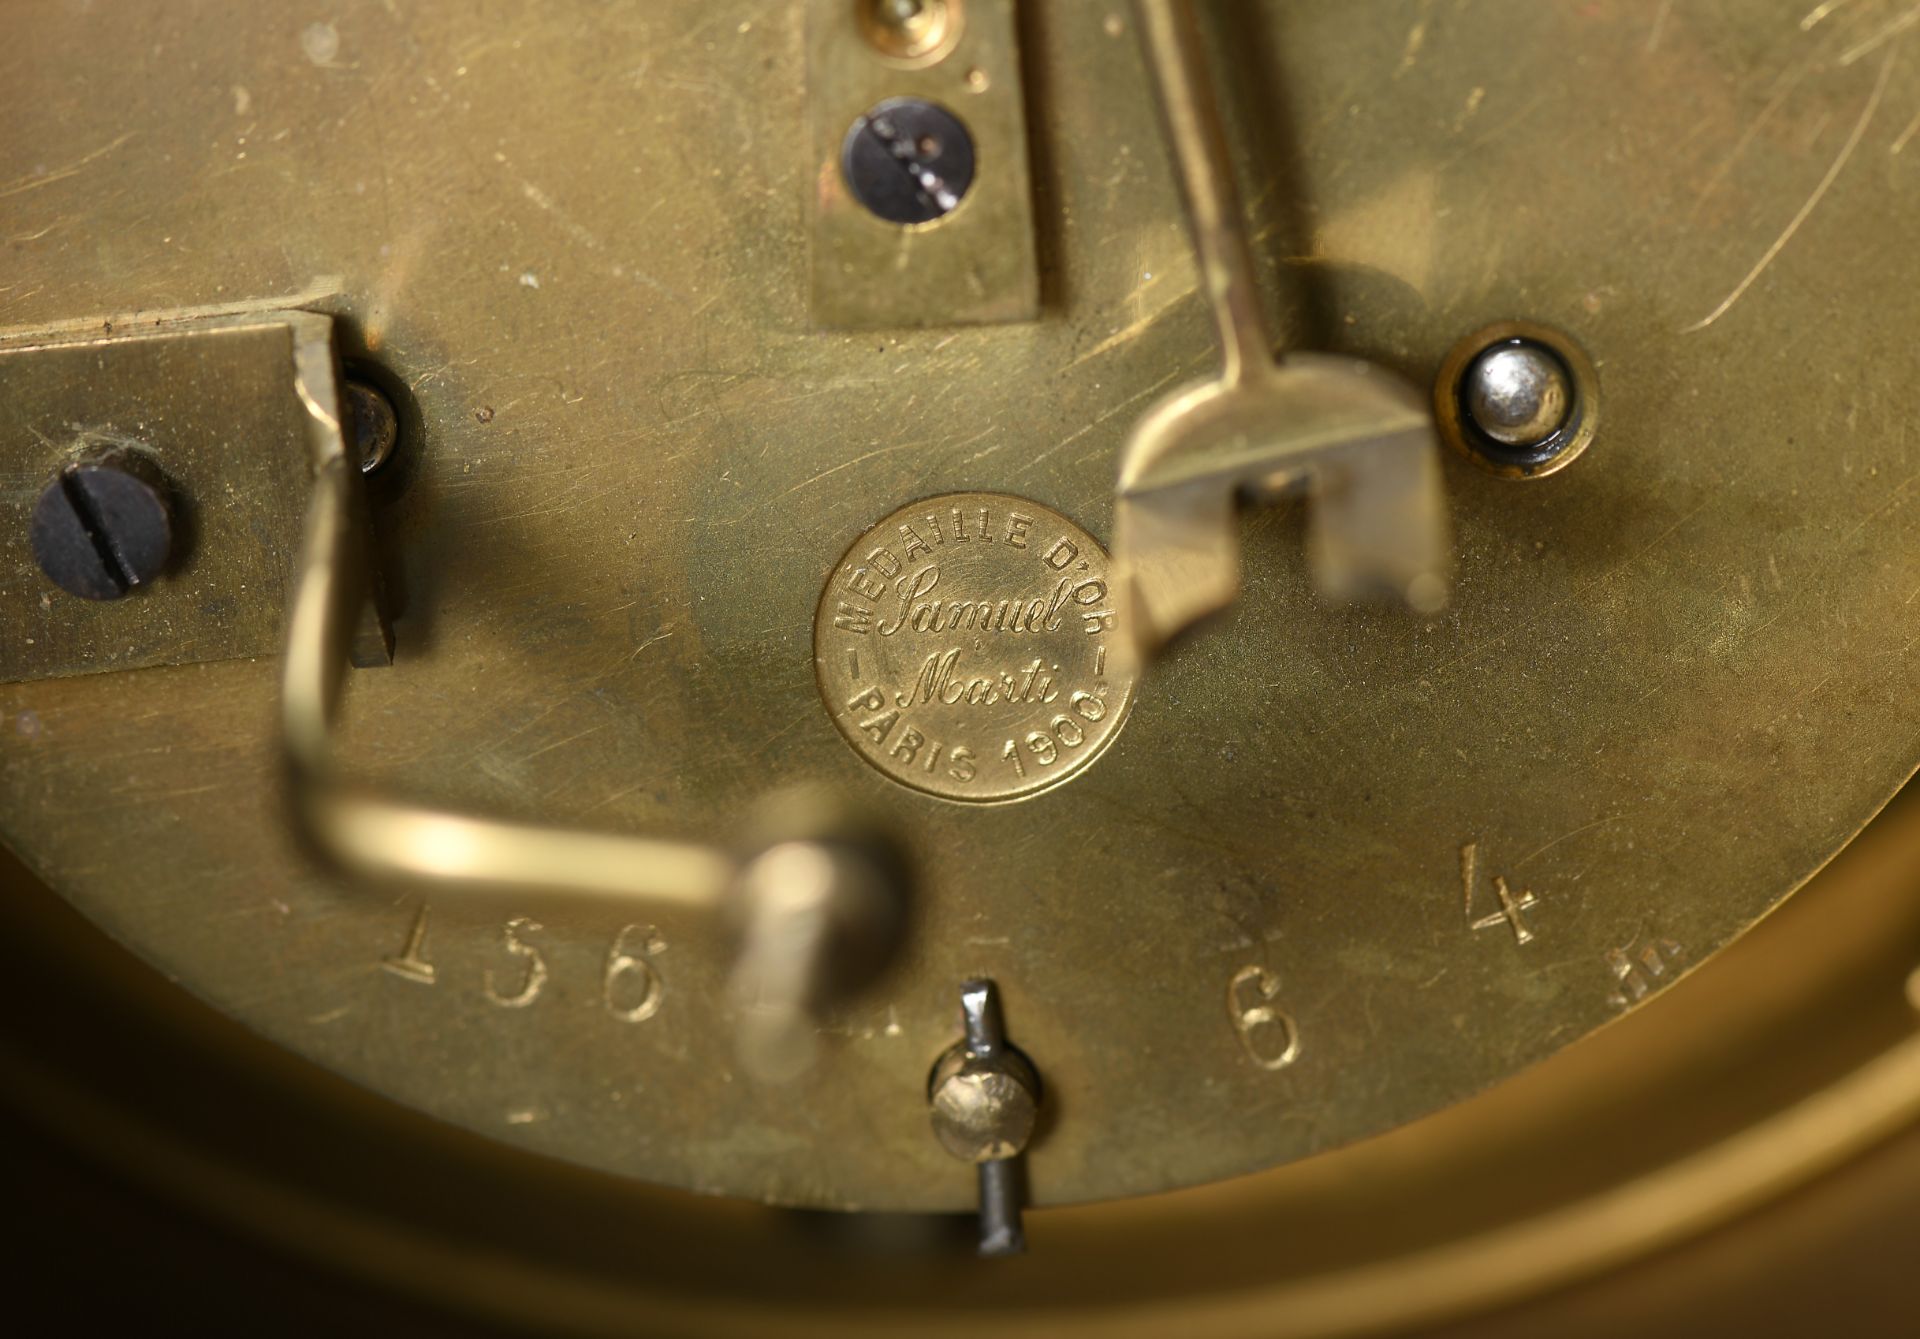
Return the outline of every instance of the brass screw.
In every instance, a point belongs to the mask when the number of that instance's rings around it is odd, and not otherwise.
[[[866,0],[861,25],[868,40],[880,55],[901,62],[922,66],[936,61],[950,50],[958,31],[959,15],[956,0]]]

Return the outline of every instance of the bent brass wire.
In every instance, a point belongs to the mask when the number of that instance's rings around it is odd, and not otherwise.
[[[822,1007],[866,984],[890,956],[904,924],[905,881],[890,854],[835,830],[834,821],[815,806],[806,826],[813,839],[775,843],[744,859],[704,844],[629,834],[575,830],[457,813],[385,794],[343,774],[331,752],[331,736],[357,629],[370,592],[370,536],[360,475],[341,428],[338,370],[327,317],[293,313],[296,387],[308,414],[313,482],[286,629],[280,708],[281,739],[296,825],[317,853],[349,875],[363,879],[428,881],[455,892],[516,890],[707,910],[736,920],[743,944],[735,965],[731,994],[742,1017],[738,1059],[755,1076],[778,1080],[798,1072],[811,1055],[815,1016]],[[769,1037],[791,1043],[770,1048]]]

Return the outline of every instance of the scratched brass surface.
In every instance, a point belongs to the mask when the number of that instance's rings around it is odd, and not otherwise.
[[[14,1300],[127,1297],[135,1311],[226,1333],[256,1315],[278,1330],[394,1329],[420,1302],[488,1333],[942,1335],[1247,1336],[1251,1339],[1413,1331],[1444,1315],[1470,1316],[1470,1335],[1688,1335],[1726,1332],[1733,1312],[1741,1334],[1896,1333],[1874,1320],[1912,1315],[1920,1285],[1904,1262],[1916,1211],[1920,1054],[1910,976],[1920,948],[1920,806],[1911,790],[1789,904],[1673,991],[1513,1080],[1443,1113],[1331,1154],[1212,1186],[1028,1215],[1034,1253],[1017,1261],[972,1259],[965,1218],[795,1214],[583,1172],[420,1117],[304,1063],[144,971],[0,855],[0,925],[15,961],[0,977],[0,1009],[37,1025],[0,1030],[0,1154],[23,1168],[10,1222],[23,1237]],[[103,1209],[59,1175],[69,1149],[98,1159],[129,1182],[134,1204]],[[1892,1223],[1829,1202],[1833,1182],[1845,1178],[1904,1208]],[[291,1301],[282,1276],[288,1257],[320,1271],[314,1300]],[[177,1254],[210,1222],[217,1249],[198,1275]],[[1542,1292],[1525,1313],[1490,1314],[1499,1302]],[[1873,1147],[1904,1125],[1898,1162]]]
[[[1452,607],[1431,621],[1315,603],[1294,508],[1246,520],[1246,590],[1234,615],[1141,681],[1128,725],[1094,768],[1018,805],[962,806],[903,788],[853,756],[817,699],[811,614],[845,546],[901,503],[947,490],[1016,492],[1107,534],[1117,447],[1136,413],[1215,359],[1132,36],[1118,5],[1029,6],[1022,35],[1046,284],[1037,323],[853,337],[808,329],[804,40],[796,5],[337,5],[326,16],[243,4],[14,8],[0,62],[0,322],[11,328],[165,306],[265,301],[337,312],[414,391],[426,434],[413,486],[377,518],[402,579],[396,666],[353,683],[343,757],[378,780],[505,814],[727,840],[747,798],[785,780],[823,780],[901,828],[926,878],[915,947],[878,996],[845,1013],[813,1073],[772,1095],[731,1073],[718,936],[678,916],[527,909],[540,929],[437,900],[418,953],[435,979],[383,969],[418,924],[416,902],[357,894],[310,869],[287,840],[271,782],[271,664],[204,665],[0,688],[0,830],[32,867],[113,935],[259,1032],[406,1103],[506,1142],[651,1180],[822,1206],[961,1207],[973,1185],[928,1134],[918,1092],[951,1036],[951,984],[971,972],[999,980],[1013,1034],[1044,1071],[1054,1117],[1029,1157],[1035,1197],[1054,1203],[1182,1184],[1296,1158],[1427,1114],[1550,1054],[1703,960],[1830,857],[1914,767],[1916,715],[1906,339],[1920,313],[1903,226],[1920,202],[1920,54],[1894,0],[1858,0],[1805,27],[1800,3],[1295,3],[1216,12],[1245,189],[1288,345],[1368,356],[1423,381],[1462,333],[1499,319],[1534,318],[1571,332],[1599,364],[1607,428],[1573,469],[1524,486],[1446,463],[1457,556]],[[629,963],[642,943],[664,986],[657,1010],[633,1022]],[[1531,938],[1494,916],[1504,886]]]

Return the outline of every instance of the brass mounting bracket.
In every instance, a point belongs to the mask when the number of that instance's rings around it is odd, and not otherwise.
[[[0,682],[270,655],[278,648],[316,429],[302,377],[336,380],[330,318],[302,310],[214,314],[174,312],[81,322],[0,339],[0,627]],[[135,448],[151,459],[169,482],[175,516],[175,554],[163,576],[119,600],[100,602],[65,594],[39,573],[29,543],[29,518],[40,490],[76,451],[105,444]],[[376,601],[349,641],[353,664],[369,667],[391,660],[391,638]]]
[[[1014,0],[947,0],[936,6],[947,31],[923,53],[891,54],[874,32],[871,15],[883,6],[844,0],[812,0],[807,16],[808,101],[811,130],[809,168],[812,323],[828,330],[1013,322],[1037,318],[1040,292],[1023,87]],[[932,222],[905,226],[878,219],[853,196],[841,168],[842,146],[855,122],[884,99],[916,97],[946,108],[967,127],[978,167],[971,185],[953,212]]]

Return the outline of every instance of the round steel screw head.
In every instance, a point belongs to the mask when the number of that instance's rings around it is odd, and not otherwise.
[[[345,390],[354,442],[359,452],[361,473],[370,475],[379,470],[392,456],[399,432],[398,416],[392,402],[379,388],[365,381],[347,380]]]
[[[33,510],[29,535],[36,562],[48,578],[70,594],[93,600],[114,600],[158,576],[168,563],[173,543],[172,517],[164,477],[142,455],[128,448],[94,454],[68,464],[43,490]]]
[[[842,171],[852,195],[878,218],[902,225],[932,224],[957,208],[973,182],[975,167],[974,144],[963,122],[944,108],[917,98],[895,98],[881,102],[853,123],[842,145]]]
[[[1579,343],[1563,330],[1529,320],[1505,320],[1475,330],[1456,342],[1440,363],[1432,387],[1433,412],[1442,440],[1452,449],[1494,475],[1515,480],[1538,480],[1558,473],[1580,457],[1597,435],[1601,418],[1600,389],[1597,367]]]
[[[1537,447],[1553,438],[1568,422],[1572,405],[1572,384],[1566,368],[1551,351],[1530,342],[1516,341],[1490,348],[1470,365],[1462,389],[1465,406],[1475,426],[1488,438],[1503,446],[1520,450]]]
[[[957,1158],[975,1163],[1013,1158],[1023,1152],[1031,1138],[1038,1113],[1037,1085],[1027,1064],[1007,1050],[985,1060],[958,1050],[950,1053],[937,1068],[930,1087],[931,1118],[936,1135],[947,1151]]]

